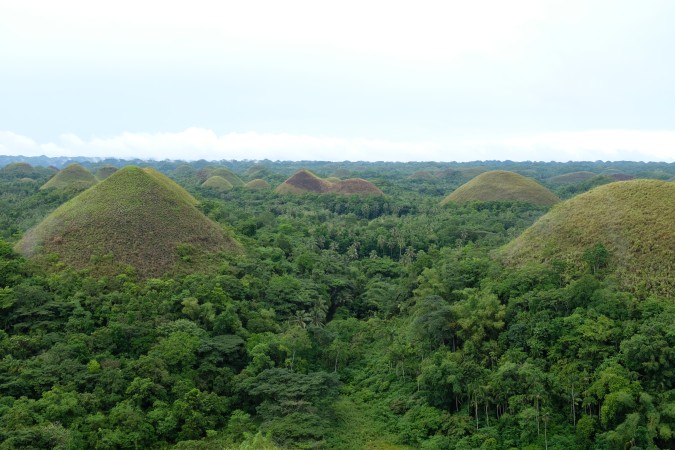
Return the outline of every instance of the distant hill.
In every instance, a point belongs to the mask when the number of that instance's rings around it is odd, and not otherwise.
[[[353,178],[345,180],[340,180],[333,182],[322,179],[309,171],[302,169],[297,172],[276,188],[276,193],[289,194],[315,193],[319,194],[330,193],[349,195],[383,195],[382,191],[370,182],[359,178]]]
[[[233,189],[233,185],[226,179],[220,176],[211,176],[200,186],[210,189],[221,192],[228,191]]]
[[[204,180],[216,176],[220,177],[226,180],[234,187],[243,186],[244,182],[232,171],[224,167],[206,167],[197,171],[197,176]]]
[[[44,180],[55,172],[48,168],[42,167],[36,167],[24,162],[18,162],[16,163],[11,163],[1,168],[0,169],[0,179],[7,180],[16,180],[20,181],[29,179],[33,181],[40,179]]]
[[[271,187],[269,183],[262,179],[258,178],[245,183],[245,187],[249,189],[264,190],[271,189]]]
[[[35,174],[35,170],[30,164],[22,162],[18,162],[16,163],[12,163],[0,168],[0,175],[6,178],[32,178]]]
[[[359,178],[351,178],[345,180],[337,181],[330,186],[329,192],[334,192],[340,194],[349,194],[372,195],[383,195],[382,191],[372,183],[366,180]]]
[[[48,189],[67,190],[77,191],[84,190],[94,185],[98,182],[97,178],[90,172],[78,163],[73,163],[58,172],[40,188],[44,190]]]
[[[107,178],[118,170],[115,166],[108,165],[98,169],[96,172],[96,176],[99,180],[103,180]]]
[[[589,171],[578,171],[559,175],[548,178],[548,181],[555,184],[562,184],[575,183],[585,181],[598,175]]]
[[[583,254],[599,242],[609,251],[609,269],[616,274],[624,286],[637,292],[654,293],[675,297],[675,214],[675,185],[664,181],[650,180],[635,180],[606,184],[559,204],[503,249],[502,256],[508,264],[519,265],[529,261],[566,261],[575,266],[583,266]]]
[[[61,262],[77,269],[90,268],[98,273],[117,273],[130,265],[142,277],[155,277],[187,265],[191,267],[207,262],[209,254],[225,250],[235,250],[239,247],[221,228],[196,209],[197,200],[176,183],[153,169],[127,166],[91,188],[78,195],[58,208],[37,226],[25,234],[15,247],[22,255],[40,260],[49,259],[49,254],[56,254]]]
[[[558,197],[534,180],[510,171],[491,171],[480,174],[448,195],[440,204],[446,204],[450,202],[463,203],[474,201],[520,201],[540,205],[551,205],[559,201]]]

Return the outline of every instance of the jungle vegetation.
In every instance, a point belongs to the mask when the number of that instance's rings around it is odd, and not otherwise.
[[[649,289],[653,267],[674,267],[675,252],[662,249],[675,234],[669,183],[637,180],[655,193],[644,214],[633,190],[601,173],[613,168],[633,177],[667,180],[675,174],[674,164],[621,162],[547,163],[481,162],[471,163],[351,163],[247,161],[198,162],[41,159],[0,159],[12,167],[0,169],[0,449],[29,448],[88,449],[296,449],[647,449],[675,447],[675,292],[667,271],[658,271],[658,289]],[[129,267],[99,272],[94,261],[75,266],[49,248],[38,258],[21,256],[16,245],[34,226],[49,228],[60,208],[76,221],[89,207],[105,222],[110,199],[85,207],[83,201],[101,194],[133,196],[123,174],[130,172],[148,186],[182,207],[181,220],[207,220],[236,243],[237,251],[221,251],[206,261],[192,256],[192,247],[170,240],[181,221],[162,222],[170,207],[146,203],[155,225],[166,228],[166,239],[143,243],[119,236],[115,246],[138,256],[141,243],[175,251],[182,270],[143,271]],[[512,171],[536,180],[564,201],[554,207],[520,201],[441,202],[447,195],[479,174],[492,170]],[[303,168],[322,178],[360,178],[375,184],[384,195],[346,195],[337,192],[281,194],[272,190]],[[101,167],[150,166],[174,180],[136,168],[120,170],[81,194],[78,189],[39,189],[61,168],[78,161],[93,174]],[[632,247],[616,246],[605,237],[625,232],[626,217],[638,221]],[[242,181],[225,190],[202,186],[206,178],[230,173]],[[598,175],[560,183],[548,181],[565,174],[584,171]],[[555,227],[584,231],[556,241]],[[242,184],[252,180],[273,189],[252,189]],[[625,219],[610,220],[627,203]],[[82,236],[107,237],[82,228]]]

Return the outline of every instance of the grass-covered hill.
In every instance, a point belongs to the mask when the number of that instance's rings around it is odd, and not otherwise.
[[[440,204],[446,204],[451,202],[458,203],[465,203],[475,201],[518,201],[541,205],[551,205],[559,201],[558,197],[547,189],[532,179],[510,171],[491,171],[480,174],[448,195]]]
[[[233,189],[233,184],[229,181],[221,176],[216,175],[209,177],[203,184],[202,182],[202,187],[214,190],[220,192],[224,192]]]
[[[118,171],[97,185],[80,194],[58,208],[18,242],[15,249],[26,256],[49,260],[52,254],[57,255],[60,261],[77,269],[92,268],[99,273],[114,273],[128,266],[132,266],[141,277],[159,276],[189,262],[198,267],[208,254],[224,250],[234,250],[238,246],[220,227],[195,208],[196,199],[173,181],[153,169],[128,166]]]
[[[275,189],[276,193],[287,194],[316,193],[323,193],[328,191],[330,183],[326,181],[309,171],[304,169],[298,171]]]
[[[359,178],[351,178],[344,180],[338,181],[331,184],[330,191],[341,194],[377,195],[383,195],[382,191],[372,183],[366,180]]]
[[[582,182],[592,178],[598,174],[588,171],[579,171],[553,176],[548,179],[549,182],[555,184],[565,184]]]
[[[30,178],[34,177],[36,170],[30,164],[22,162],[18,162],[16,163],[12,163],[0,168],[0,176],[7,178],[12,178],[16,179],[25,178]]]
[[[99,180],[103,180],[107,178],[118,170],[115,166],[107,165],[100,168],[96,171],[96,176]]]
[[[22,183],[37,183],[42,184],[57,171],[49,168],[37,166],[33,166],[24,162],[17,162],[15,163],[11,163],[1,168],[0,169],[0,180],[5,181],[18,181]]]
[[[256,178],[246,183],[245,186],[247,189],[262,190],[267,190],[271,188],[270,184],[266,181],[262,179],[258,178]]]
[[[352,178],[345,180],[338,180],[333,182],[327,179],[323,179],[307,170],[303,169],[297,172],[276,188],[276,193],[289,194],[316,193],[320,194],[327,193],[332,193],[352,195],[382,195],[382,191],[372,183],[366,180],[358,178]]]
[[[236,187],[243,186],[244,184],[240,177],[230,170],[224,167],[205,167],[197,172],[198,177],[203,180],[216,176],[220,177],[228,181],[232,186]]]
[[[509,264],[520,265],[530,261],[549,262],[559,260],[578,267],[588,264],[596,264],[598,270],[607,263],[607,269],[616,275],[624,287],[639,293],[653,293],[672,296],[675,291],[675,210],[675,184],[654,180],[633,180],[604,185],[559,204],[503,249],[502,255]],[[592,251],[600,243],[607,252],[606,256]]]
[[[77,163],[73,163],[58,172],[40,188],[44,190],[48,189],[67,190],[77,191],[86,189],[96,184],[98,181],[96,177],[84,167]]]

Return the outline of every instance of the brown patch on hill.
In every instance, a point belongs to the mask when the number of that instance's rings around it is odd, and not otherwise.
[[[383,192],[379,188],[369,181],[359,178],[350,178],[352,179],[343,180],[332,184],[329,191],[340,194],[376,195],[383,195]]]
[[[332,193],[350,195],[383,195],[382,191],[369,181],[358,178],[337,181],[332,183],[319,177],[303,168],[275,189],[277,193],[288,194],[315,193],[319,194],[328,193]]]
[[[304,169],[297,172],[283,183],[276,188],[276,192],[284,194],[289,193],[297,194],[298,193],[321,193],[328,192],[330,188],[330,183],[325,181],[309,171]]]

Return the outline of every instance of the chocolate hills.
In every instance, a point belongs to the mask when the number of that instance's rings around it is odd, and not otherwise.
[[[207,179],[201,186],[205,188],[211,189],[220,192],[224,192],[233,189],[233,184],[226,179],[220,176],[216,175],[217,176],[212,176]]]
[[[99,180],[103,180],[107,178],[118,170],[115,166],[107,165],[100,168],[96,171],[96,176]]]
[[[575,183],[585,181],[594,177],[598,174],[588,171],[576,171],[578,172],[573,172],[559,175],[548,178],[548,182],[556,184],[564,184]]]
[[[507,171],[491,171],[480,174],[455,190],[444,199],[440,204],[446,204],[450,202],[463,203],[474,201],[518,201],[541,205],[551,205],[559,201],[558,197],[534,180],[516,173]]]
[[[198,177],[203,180],[216,176],[220,177],[226,180],[234,187],[244,186],[244,182],[232,171],[224,167],[205,167],[197,172]]]
[[[235,250],[239,247],[220,227],[195,208],[196,199],[173,181],[153,169],[129,166],[119,170],[103,181],[63,204],[23,237],[14,249],[28,257],[44,260],[55,254],[64,265],[80,269],[90,269],[97,273],[106,274],[118,273],[130,266],[142,277],[153,277],[178,270],[187,265],[191,267],[207,262],[209,255],[220,251]]]
[[[27,178],[32,178],[36,176],[36,170],[30,164],[23,162],[19,162],[15,163],[11,163],[1,168],[0,169],[0,175],[4,178],[12,178],[16,179]]]
[[[319,177],[307,170],[303,169],[297,172],[283,183],[276,188],[276,193],[289,194],[318,193],[316,194],[332,193],[348,195],[383,195],[382,191],[369,181],[358,178],[354,178],[332,182]]]
[[[262,179],[258,178],[245,183],[245,187],[248,189],[259,190],[267,190],[271,188],[270,184],[266,181]]]
[[[94,185],[98,182],[97,178],[90,172],[78,163],[73,163],[56,173],[51,179],[41,186],[42,190],[50,189],[78,191],[86,189]]]
[[[521,265],[529,261],[547,262],[561,259],[575,267],[584,267],[584,253],[597,244],[602,244],[609,253],[609,270],[616,275],[622,285],[635,292],[654,293],[675,298],[675,203],[675,185],[664,181],[650,180],[634,180],[605,184],[557,205],[522,234],[503,249],[501,255],[507,264]]]

